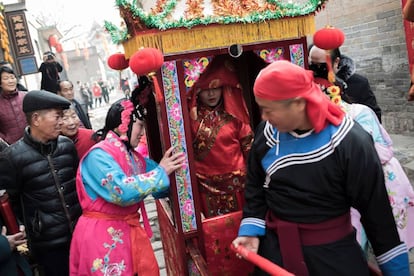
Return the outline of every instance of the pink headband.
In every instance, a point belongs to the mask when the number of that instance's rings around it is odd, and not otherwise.
[[[118,128],[120,132],[125,133],[129,130],[128,129],[130,122],[131,118],[131,114],[134,110],[134,108],[133,104],[130,100],[126,100],[121,103],[121,104],[124,108],[124,109],[121,113],[121,123]]]

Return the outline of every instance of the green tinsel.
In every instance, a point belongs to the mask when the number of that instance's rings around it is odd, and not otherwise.
[[[117,6],[130,9],[134,17],[138,18],[148,29],[155,29],[164,30],[183,27],[189,29],[198,25],[221,24],[244,23],[256,23],[271,20],[279,19],[285,17],[293,17],[305,15],[316,12],[328,0],[309,0],[304,3],[297,3],[295,2],[285,3],[279,0],[265,0],[269,3],[280,7],[275,11],[267,10],[263,12],[253,12],[243,17],[229,15],[221,17],[210,16],[205,18],[187,19],[181,18],[175,21],[169,20],[170,16],[177,4],[177,0],[170,0],[166,2],[161,13],[155,14],[149,14],[137,6],[137,0],[115,0]],[[123,31],[118,28],[109,22],[105,22],[105,27],[111,35],[113,42],[118,44],[128,39],[127,30]]]
[[[104,26],[106,30],[110,33],[112,40],[114,43],[119,44],[126,40],[128,38],[128,34],[127,30],[121,30],[113,24],[112,23],[105,20],[104,22]]]
[[[116,6],[120,7],[122,6],[126,6],[131,3],[129,2],[131,1],[126,0],[115,0]]]

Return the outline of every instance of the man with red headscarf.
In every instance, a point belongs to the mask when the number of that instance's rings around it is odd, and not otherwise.
[[[233,64],[223,56],[217,56],[209,65],[190,92],[189,104],[191,124],[193,136],[193,146],[196,164],[196,172],[200,190],[202,211],[206,218],[241,210],[243,202],[243,195],[246,173],[246,159],[251,146],[253,135],[249,122],[248,112],[243,97],[242,90],[237,78]]]
[[[287,61],[276,61],[262,70],[255,81],[254,88],[255,99],[262,111],[263,122],[258,126],[248,161],[248,172],[245,193],[246,202],[238,238],[232,242],[235,246],[242,245],[290,271],[296,275],[369,275],[366,259],[355,237],[350,218],[350,206],[356,208],[361,214],[361,219],[373,248],[379,265],[384,275],[409,275],[408,258],[406,246],[400,241],[386,192],[382,167],[370,135],[343,113],[340,107],[331,102],[321,91],[320,87],[314,82],[313,73]],[[258,271],[257,275],[264,275]]]

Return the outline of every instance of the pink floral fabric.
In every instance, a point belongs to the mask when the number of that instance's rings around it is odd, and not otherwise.
[[[407,176],[398,160],[394,156],[392,145],[392,141],[388,133],[379,122],[375,114],[370,108],[359,104],[354,104],[350,105],[344,104],[345,109],[349,115],[363,127],[373,138],[377,152],[383,166],[383,170],[385,179],[385,183],[396,224],[401,240],[406,244],[409,249],[414,247],[414,193],[413,188]],[[363,247],[366,247],[367,240],[360,220],[360,214],[352,208],[351,213],[352,224],[357,230],[357,239]]]
[[[140,195],[145,195],[158,190],[157,184],[164,181],[160,176],[167,177],[164,171],[159,168],[146,172],[146,163],[143,157],[134,151],[128,151],[118,136],[113,133],[109,133],[106,139],[94,146],[91,150],[103,149],[120,167],[125,175],[119,182],[119,172],[108,173],[97,183],[89,183],[85,185],[82,175],[82,163],[89,153],[82,159],[77,176],[77,188],[79,200],[82,207],[83,213],[76,226],[71,244],[70,259],[70,275],[133,275],[137,271],[133,259],[139,255],[138,262],[142,270],[138,271],[138,275],[150,276],[159,275],[159,269],[147,234],[139,222],[139,208],[143,203]],[[95,185],[94,191],[100,191],[100,196],[93,196],[93,191],[89,190],[91,185]],[[130,200],[125,199],[126,193],[130,193],[136,190],[136,196],[131,196]],[[98,163],[97,167],[104,166],[101,164],[110,164],[111,161]],[[132,233],[132,228],[138,232],[137,238]],[[103,167],[96,171],[103,171]]]

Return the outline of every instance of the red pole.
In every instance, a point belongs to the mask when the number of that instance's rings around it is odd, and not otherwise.
[[[251,251],[250,251],[243,246],[238,244],[237,249],[232,243],[231,245],[231,249],[238,254],[255,265],[259,267],[259,268],[273,276],[293,276],[295,275],[289,272],[265,258],[264,258],[257,254]]]
[[[8,234],[10,235],[15,234],[19,232],[19,227],[17,223],[17,221],[10,204],[8,195],[6,191],[1,189],[0,194],[0,212],[6,225]]]

